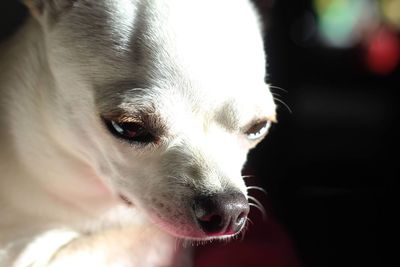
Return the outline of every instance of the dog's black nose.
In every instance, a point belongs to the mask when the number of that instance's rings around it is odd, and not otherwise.
[[[208,196],[196,197],[193,207],[195,216],[200,227],[207,235],[227,235],[234,234],[241,230],[246,220],[249,210],[249,204],[244,194],[236,192],[229,193],[224,193]]]

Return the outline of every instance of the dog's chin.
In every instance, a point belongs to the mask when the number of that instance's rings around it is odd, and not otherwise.
[[[210,236],[206,235],[202,236],[184,235],[173,235],[176,237],[183,240],[194,241],[204,242],[211,241],[225,240],[229,240],[233,239],[241,233],[242,232],[238,232],[234,234],[224,235],[220,235]]]
[[[233,239],[237,236],[243,231],[241,230],[236,233],[221,235],[208,235],[202,232],[197,232],[193,231],[193,232],[182,233],[178,230],[177,232],[176,229],[168,229],[162,228],[162,229],[170,234],[175,237],[179,239],[191,241],[207,242],[208,241],[229,240]]]
[[[229,239],[234,237],[237,234],[225,235],[208,235],[201,231],[191,230],[193,231],[184,231],[184,232],[177,228],[167,225],[163,223],[158,222],[156,223],[155,223],[160,229],[175,237],[179,239],[185,240],[200,241],[205,241]]]
[[[226,234],[222,234],[218,233],[208,234],[201,230],[196,223],[184,225],[176,226],[178,223],[174,224],[173,222],[166,222],[159,218],[155,218],[150,215],[152,222],[159,228],[163,231],[179,239],[185,240],[200,241],[224,240],[228,240],[234,238],[238,235],[245,229],[244,225],[239,231],[232,233]]]

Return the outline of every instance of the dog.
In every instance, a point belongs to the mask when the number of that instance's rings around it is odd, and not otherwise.
[[[1,45],[0,76],[0,146],[0,267],[61,267],[68,266],[127,267],[180,266],[178,240],[203,241],[232,238],[241,232],[245,226],[249,209],[247,190],[241,172],[249,150],[256,146],[266,135],[276,116],[274,99],[265,80],[265,57],[260,20],[252,4],[245,0],[25,0],[31,15],[15,35]]]

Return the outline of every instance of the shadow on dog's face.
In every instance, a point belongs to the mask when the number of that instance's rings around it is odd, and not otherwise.
[[[74,1],[55,0],[51,1],[37,1],[32,5],[43,27],[49,52],[49,61],[58,89],[58,97],[70,112],[62,115],[72,136],[90,162],[92,167],[105,181],[110,190],[148,215],[152,221],[174,235],[189,238],[210,238],[234,235],[242,229],[249,210],[246,188],[240,172],[248,152],[266,135],[270,122],[274,120],[275,108],[272,96],[264,82],[265,66],[261,34],[253,11],[246,1],[210,0],[204,1],[172,0],[164,1],[104,0],[100,1],[80,0]]]

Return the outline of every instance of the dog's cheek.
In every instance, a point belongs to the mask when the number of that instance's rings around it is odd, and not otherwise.
[[[182,203],[190,203],[189,199],[182,198],[182,200],[178,202],[175,198],[180,194],[177,191],[174,195],[170,194],[162,194],[162,193],[158,196],[155,194],[146,200],[148,207],[146,210],[147,214],[154,223],[174,235],[191,235],[195,232],[196,224],[192,219],[190,211],[188,207],[182,206]]]
[[[190,203],[194,193],[187,179],[171,173],[163,168],[156,159],[156,163],[151,165],[147,178],[144,185],[146,194],[142,194],[142,208],[155,223],[164,227],[172,233],[178,232],[179,229],[186,231],[190,228],[192,232],[193,222],[191,219],[191,207]],[[173,163],[169,166],[172,167]]]

